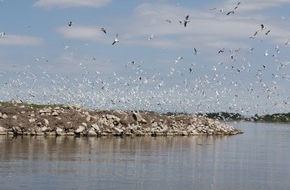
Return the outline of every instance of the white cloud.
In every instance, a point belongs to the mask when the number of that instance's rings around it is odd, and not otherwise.
[[[236,11],[238,12],[247,11],[251,11],[264,10],[269,8],[278,7],[282,6],[286,4],[290,4],[290,0],[274,0],[276,1],[270,0],[247,0],[243,1],[240,1],[243,3],[241,3]],[[234,0],[229,0],[220,8],[225,8],[223,9],[229,11],[231,10],[236,6],[238,1]]]
[[[30,36],[18,35],[13,35],[7,34],[0,38],[0,46],[38,46],[43,44],[43,42],[41,38],[34,37]]]
[[[84,26],[74,26],[70,27],[61,27],[56,30],[62,34],[64,38],[71,39],[81,40],[96,41],[102,41],[104,38],[105,34],[102,33],[100,29],[100,28]]]
[[[165,48],[174,48],[178,49],[183,47],[186,48],[196,46],[196,45],[211,48],[218,48],[218,46],[224,44],[228,48],[234,48],[235,44],[237,48],[248,48],[251,43],[249,37],[255,33],[255,31],[260,29],[260,24],[264,23],[267,28],[271,30],[271,35],[267,36],[263,34],[259,35],[260,40],[265,39],[273,41],[280,38],[281,38],[285,41],[289,38],[286,38],[288,27],[274,20],[268,20],[267,16],[262,14],[257,15],[255,11],[227,16],[225,12],[213,11],[201,9],[190,9],[187,7],[176,6],[167,4],[150,4],[148,3],[137,6],[130,20],[122,21],[127,23],[118,24],[127,27],[123,29],[127,37],[126,42],[122,43],[143,44],[148,44],[155,47]],[[240,7],[245,6],[257,6],[255,3],[261,4],[266,3],[267,7],[274,6],[279,6],[290,2],[290,0],[279,0],[273,4],[269,1],[257,1],[249,2],[249,5],[245,2],[240,5]],[[186,28],[179,24],[179,21],[184,19],[189,13],[190,21]],[[150,34],[154,34],[154,39],[152,39],[150,43],[146,40]],[[237,2],[227,2],[227,5],[231,4],[234,8]],[[164,21],[168,19],[171,23]],[[143,43],[140,39],[144,39]]]
[[[264,35],[260,37],[269,39],[276,38],[285,41],[289,39],[286,36],[288,28],[274,21],[270,21],[263,15],[256,15],[255,11],[227,16],[225,12],[213,11],[201,9],[195,9],[167,4],[151,3],[144,3],[136,7],[132,14],[125,19],[112,17],[107,18],[111,26],[108,26],[109,31],[116,31],[119,35],[122,44],[148,45],[152,47],[178,49],[199,46],[199,47],[216,48],[220,45],[224,44],[226,48],[236,48],[249,48],[249,38],[255,31],[260,29],[260,24],[265,23],[267,29],[271,29],[271,33],[270,37]],[[100,30],[101,27],[79,26],[58,28],[58,30],[64,37],[69,39],[86,40],[98,42],[109,43],[113,40],[115,34],[104,35]],[[274,3],[264,1],[269,6],[277,6],[290,1],[283,0],[279,0]],[[189,13],[190,21],[186,28],[178,22],[184,19]],[[240,7],[244,6],[257,5],[254,3],[261,3],[262,1],[257,0],[249,2],[243,2]],[[228,1],[221,6],[235,6],[238,2]],[[152,33],[155,37],[149,43],[148,38]],[[166,22],[167,18],[171,23]]]
[[[108,5],[113,0],[38,0],[34,5],[34,6],[44,8],[59,7],[63,8],[76,7],[102,7]]]

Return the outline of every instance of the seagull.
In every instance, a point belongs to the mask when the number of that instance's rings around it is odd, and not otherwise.
[[[194,49],[194,54],[196,55],[200,54],[199,53],[195,47]]]
[[[264,28],[264,24],[261,24],[261,30],[265,29]]]
[[[171,23],[171,20],[167,19],[165,21],[169,23]]]
[[[228,15],[236,13],[233,11],[229,11],[227,14]]]
[[[238,2],[235,8],[236,10],[238,7],[242,2]]]
[[[179,56],[178,56],[176,60],[175,59],[175,63],[177,63],[184,58]]]
[[[119,42],[118,38],[118,34],[116,34],[115,38],[112,44],[113,45],[118,42]]]
[[[219,49],[218,54],[223,53],[224,53],[224,48],[220,50]]]
[[[179,21],[179,23],[184,25],[184,27],[186,27],[188,22],[190,22],[189,17],[189,15],[186,16],[184,21]]]
[[[0,35],[0,37],[4,37],[5,36],[5,32],[1,32]]]
[[[101,28],[101,31],[105,33],[106,35],[107,33],[105,28]]]
[[[249,52],[250,53],[252,53],[254,49],[254,47],[252,47]]]
[[[251,36],[249,38],[255,39],[255,36],[258,35],[258,31],[254,31],[256,32]]]
[[[288,39],[288,40],[285,44],[285,45],[289,45],[290,43],[290,39]]]
[[[263,55],[267,57],[269,54],[268,55],[268,50],[266,50],[265,54]]]
[[[71,20],[68,24],[69,27],[72,26],[72,25],[73,24]]]
[[[189,15],[187,15],[184,21],[184,27],[186,27],[187,23],[190,22],[189,17]]]
[[[264,34],[267,35],[269,34],[271,30],[269,30]]]
[[[148,39],[150,42],[153,38],[154,40],[154,34],[150,34],[150,37],[149,35]]]

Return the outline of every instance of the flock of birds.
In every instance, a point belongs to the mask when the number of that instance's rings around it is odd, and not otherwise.
[[[247,49],[240,48],[234,49],[222,48],[217,51],[217,55],[224,55],[214,64],[199,64],[195,62],[187,63],[182,56],[178,56],[172,63],[163,68],[148,68],[143,60],[125,62],[120,73],[113,73],[109,75],[98,71],[94,64],[95,59],[85,61],[74,68],[82,72],[78,76],[67,74],[50,74],[46,64],[40,65],[42,72],[33,73],[30,64],[23,69],[17,70],[17,77],[4,80],[5,73],[0,71],[1,83],[0,100],[19,99],[26,102],[41,103],[48,103],[79,104],[86,107],[98,109],[147,110],[161,112],[185,112],[189,113],[204,112],[217,112],[224,111],[241,113],[246,115],[255,113],[284,112],[290,109],[290,94],[289,89],[282,88],[289,84],[290,77],[289,72],[290,61],[284,60],[280,57],[280,48],[278,44],[273,49],[265,50],[263,62],[252,64],[250,60],[257,55],[252,52],[256,51],[254,47]],[[258,23],[259,28],[248,38],[254,40],[261,34],[268,36],[272,30],[266,28],[264,24]],[[178,21],[182,27],[187,27],[190,22],[190,15],[186,15],[183,20]],[[228,16],[235,14],[242,2],[238,2],[234,8],[224,14]],[[195,46],[192,53],[197,57],[202,54]],[[119,41],[117,33],[112,41],[112,45],[116,45]],[[211,8],[210,12],[216,10],[223,13],[223,9]],[[35,60],[44,63],[46,59],[42,57]],[[102,33],[107,34],[107,28],[100,28]],[[148,41],[154,40],[154,34],[150,34]],[[73,27],[73,22],[69,21],[67,27]],[[290,40],[282,45],[290,45]],[[6,33],[2,32],[0,37],[4,37]],[[170,24],[172,20],[164,20]],[[123,73],[130,73],[129,76]]]

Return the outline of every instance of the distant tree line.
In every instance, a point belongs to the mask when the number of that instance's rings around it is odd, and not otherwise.
[[[260,116],[256,114],[253,118],[252,116],[252,119],[253,121],[257,121],[272,122],[273,122],[290,123],[290,112],[288,113],[281,113],[271,114],[262,115]]]
[[[238,113],[219,112],[215,113],[200,113],[197,115],[202,115],[207,117],[209,118],[221,120],[230,121],[245,121],[264,122],[275,122],[286,123],[290,123],[290,112],[288,113],[281,113],[269,114],[261,115],[255,114],[254,116],[250,117],[245,117]]]

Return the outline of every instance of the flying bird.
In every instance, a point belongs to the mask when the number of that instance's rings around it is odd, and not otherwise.
[[[190,22],[189,17],[189,15],[187,15],[184,21],[184,27],[186,27],[187,23]]]
[[[115,38],[112,44],[113,45],[118,42],[119,42],[118,38],[118,34],[116,34]]]
[[[261,23],[261,30],[263,30],[265,28],[263,23],[262,25]]]
[[[189,15],[186,16],[184,21],[179,21],[179,23],[184,25],[184,27],[186,27],[188,22],[190,22],[189,17]]]
[[[269,30],[264,34],[267,35],[269,34],[271,30]]]
[[[73,24],[71,20],[68,24],[69,27],[72,26],[72,25]]]
[[[150,36],[148,38],[149,42],[150,41],[154,39],[154,34],[150,34]]]
[[[219,49],[218,54],[223,53],[224,53],[225,48],[224,50],[224,48],[220,50]]]
[[[175,63],[177,63],[183,59],[183,57],[178,56],[176,60],[175,59]]]
[[[227,14],[228,15],[236,13],[233,11],[229,11]]]
[[[195,47],[194,49],[194,54],[196,55],[200,54],[199,53]]]
[[[107,34],[107,33],[105,28],[101,28],[101,31],[106,34]]]
[[[267,49],[264,55],[265,56],[267,57],[269,54]]]

